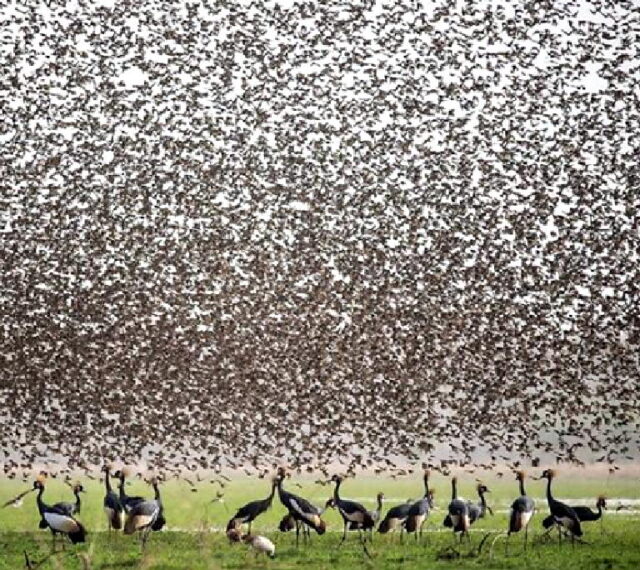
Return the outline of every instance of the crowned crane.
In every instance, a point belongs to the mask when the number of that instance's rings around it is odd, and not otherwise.
[[[124,534],[130,535],[137,531],[139,531],[143,550],[151,530],[156,531],[161,530],[165,523],[161,498],[157,478],[151,480],[155,495],[153,500],[143,500],[136,503],[127,511],[124,527]]]
[[[80,514],[81,504],[80,493],[84,493],[85,491],[82,485],[77,483],[72,486],[72,491],[76,498],[76,500],[74,503],[68,502],[60,502],[53,505],[52,507],[65,513],[72,516],[76,514]]]
[[[494,513],[487,504],[484,494],[491,492],[484,484],[478,482],[476,488],[480,501],[477,505],[469,501],[468,503],[469,509],[469,513],[470,525],[474,524],[478,520],[485,517],[488,510],[492,514]]]
[[[445,527],[452,528],[454,533],[460,532],[460,542],[466,534],[469,540],[468,532],[470,527],[470,522],[469,503],[457,497],[457,477],[453,476],[451,480],[452,486],[452,499],[448,506],[448,513],[443,523]]]
[[[146,500],[140,496],[130,496],[126,495],[125,490],[125,481],[127,474],[127,469],[122,469],[114,472],[114,477],[119,478],[119,501],[124,509],[125,513],[127,513],[131,510],[133,506]]]
[[[104,511],[107,518],[109,531],[114,530],[119,530],[123,527],[124,510],[117,494],[113,491],[110,480],[111,474],[111,469],[109,465],[105,465],[102,469],[105,481],[105,496],[103,502]]]
[[[380,519],[383,506],[383,502],[385,498],[384,493],[380,492],[376,494],[376,508],[373,510],[369,510],[367,511],[374,523],[370,528],[366,529],[372,533],[376,523],[381,520]],[[351,521],[348,526],[348,530],[363,530],[362,524],[356,521]],[[336,504],[334,499],[332,498],[330,503],[326,503],[333,508],[336,508]]]
[[[592,511],[589,507],[583,506],[572,506],[573,509],[581,523],[584,522],[590,522],[600,520],[602,523],[603,517],[603,509],[607,509],[606,502],[606,498],[603,496],[599,496],[596,501],[596,507],[597,511]],[[555,524],[553,515],[550,515],[543,520],[543,527],[547,529],[551,528]]]
[[[337,475],[333,475],[331,480],[335,483],[334,494],[334,502],[343,519],[344,525],[344,530],[342,539],[340,545],[346,540],[348,526],[355,524],[357,525],[351,528],[357,528],[359,531],[372,529],[375,525],[375,522],[369,511],[361,504],[354,501],[341,499],[339,495],[339,489],[344,477]]]
[[[39,524],[40,529],[49,528],[52,533],[54,550],[57,534],[61,534],[66,535],[73,544],[85,542],[86,532],[82,524],[64,510],[54,506],[47,505],[43,502],[42,497],[45,489],[44,478],[38,478],[34,483],[34,489],[38,489],[37,504],[41,520]]]
[[[400,529],[400,539],[402,542],[405,525],[404,524],[413,505],[412,501],[408,501],[405,503],[392,507],[386,514],[384,518],[380,523],[378,527],[378,533],[385,534],[396,529]]]
[[[558,534],[559,544],[561,544],[561,531],[562,527],[568,530],[574,543],[576,537],[581,537],[583,533],[581,527],[580,520],[574,509],[567,505],[554,499],[552,495],[551,488],[552,481],[556,475],[555,471],[551,469],[545,469],[540,478],[541,479],[547,479],[547,488],[546,493],[548,505],[553,518],[553,522],[558,528]]]
[[[415,533],[416,542],[418,540],[418,536],[422,537],[422,530],[425,522],[433,505],[433,495],[429,488],[429,484],[430,470],[425,470],[423,474],[424,494],[422,498],[411,505],[404,523],[404,527],[407,533]]]
[[[326,523],[321,519],[320,510],[305,499],[287,491],[283,487],[283,480],[287,473],[280,467],[276,478],[278,494],[280,501],[294,519],[296,528],[296,545],[299,545],[300,524],[304,525],[314,530],[320,535],[324,534],[326,530]]]
[[[520,496],[512,503],[510,512],[509,527],[507,535],[507,541],[504,549],[508,550],[508,544],[511,534],[518,532],[524,529],[524,548],[526,551],[528,539],[528,525],[535,511],[535,503],[533,499],[527,496],[524,484],[526,475],[524,471],[516,471],[516,479],[519,483]]]
[[[240,527],[243,523],[248,523],[248,533],[250,536],[252,522],[260,515],[264,513],[271,508],[277,484],[277,477],[272,480],[271,492],[267,498],[250,502],[239,509],[236,513],[229,521],[227,525],[227,531]]]
[[[263,536],[258,535],[254,536],[250,534],[246,534],[241,537],[242,541],[250,545],[256,552],[256,557],[261,553],[265,554],[271,558],[275,558],[275,546],[273,542],[267,538]]]

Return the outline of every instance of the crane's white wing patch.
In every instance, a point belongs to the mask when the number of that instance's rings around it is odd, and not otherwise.
[[[54,513],[44,513],[44,517],[46,521],[52,529],[65,533],[71,533],[79,531],[79,524],[71,517]]]

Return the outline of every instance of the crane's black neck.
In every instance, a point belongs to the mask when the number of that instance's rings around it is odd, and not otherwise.
[[[428,483],[429,477],[428,475],[424,475],[423,479],[424,483],[425,492],[424,494],[424,498],[428,498],[429,496],[429,487]]]
[[[42,515],[45,509],[45,504],[43,503],[42,496],[44,492],[44,486],[40,486],[42,487],[39,487],[39,491],[37,497],[37,503],[40,514]]]
[[[152,484],[154,491],[154,497],[156,501],[160,502],[161,500],[161,498],[159,488],[157,481],[153,481]]]
[[[112,490],[110,479],[110,473],[107,469],[107,471],[105,471],[105,484],[106,492],[111,494]]]
[[[75,508],[77,513],[81,512],[80,511],[81,505],[80,493],[80,489],[76,488],[74,489],[74,493],[76,497],[76,504]]]
[[[124,489],[125,483],[125,479],[124,475],[121,474],[119,478],[119,494],[121,501],[124,501],[126,498],[125,490]]]
[[[526,493],[524,483],[524,478],[520,478],[519,481],[520,492],[521,496],[526,496]]]
[[[383,501],[381,496],[379,494],[377,497],[377,511],[380,512],[382,511],[382,505]]]
[[[546,494],[548,503],[550,504],[555,502],[551,492],[551,488],[552,478],[548,477],[547,487]]]
[[[484,495],[484,491],[482,489],[478,489],[478,493],[480,500],[480,507],[482,515],[483,517],[485,514],[487,509],[486,502]]]
[[[339,492],[339,488],[341,484],[341,480],[339,479],[338,479],[334,482],[336,483],[334,491],[334,496],[336,503],[340,502]]]
[[[457,481],[456,479],[452,479],[452,500],[458,499],[457,498]]]

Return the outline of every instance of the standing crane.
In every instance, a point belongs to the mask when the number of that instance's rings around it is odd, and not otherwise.
[[[524,528],[524,551],[527,547],[528,537],[528,525],[535,511],[535,503],[533,499],[527,496],[524,484],[524,480],[526,476],[525,471],[516,471],[516,479],[519,483],[520,496],[512,502],[510,514],[509,526],[505,548],[507,551],[510,537],[512,533],[520,532]]]
[[[341,545],[346,539],[348,526],[354,523],[358,526],[352,527],[358,529],[359,531],[372,529],[375,525],[375,522],[369,511],[361,504],[353,501],[342,499],[339,495],[339,489],[344,477],[337,475],[333,475],[331,480],[335,483],[334,494],[334,502],[343,519],[344,525],[344,530]]]
[[[443,523],[445,527],[452,528],[454,533],[460,532],[460,542],[465,535],[470,540],[469,534],[470,522],[469,503],[457,497],[457,477],[453,476],[451,481],[452,485],[452,499],[448,506],[448,514]]]
[[[572,506],[573,509],[581,523],[584,522],[591,522],[600,520],[602,525],[603,517],[603,509],[607,509],[606,502],[606,498],[603,496],[599,496],[596,501],[596,507],[597,511],[592,511],[589,507],[583,506]],[[542,523],[544,528],[549,529],[555,524],[553,515],[550,515],[544,519]],[[602,531],[602,526],[601,527],[601,533]]]
[[[105,496],[103,502],[103,508],[107,518],[109,531],[114,530],[120,530],[123,525],[124,510],[117,494],[113,491],[110,480],[111,474],[111,469],[109,465],[104,465],[102,469],[105,480]]]
[[[486,502],[485,494],[490,492],[486,485],[479,483],[476,488],[480,501],[477,505],[469,501],[468,503],[469,511],[470,525],[474,524],[478,520],[485,517],[488,510],[493,516],[493,512]]]
[[[411,505],[404,523],[404,527],[407,533],[415,533],[415,539],[418,540],[418,536],[422,537],[422,532],[423,526],[429,514],[430,510],[433,506],[433,494],[429,488],[429,484],[430,470],[425,470],[423,474],[424,494],[422,498]]]
[[[158,485],[158,480],[154,477],[150,482],[153,487],[155,495],[153,500],[143,500],[133,504],[128,511],[124,527],[124,534],[132,534],[137,531],[140,533],[141,543],[143,550],[151,530],[156,531],[160,530],[166,523],[163,512],[163,506]]]
[[[227,527],[227,532],[233,529],[236,529],[245,523],[248,523],[248,533],[250,536],[252,522],[259,516],[271,508],[273,499],[277,485],[277,477],[272,480],[271,492],[267,498],[250,502],[239,509],[236,513],[229,521]]]
[[[41,520],[39,524],[40,529],[48,528],[52,531],[53,547],[55,550],[56,536],[59,534],[66,535],[73,544],[81,543],[85,542],[86,532],[82,524],[64,510],[55,506],[50,506],[44,503],[42,498],[45,488],[44,481],[44,477],[38,477],[34,483],[34,489],[38,490],[37,500],[37,504]]]
[[[326,524],[321,518],[319,514],[320,510],[305,499],[287,491],[283,487],[283,479],[287,476],[286,472],[283,468],[279,468],[277,476],[277,488],[280,501],[294,519],[296,526],[296,547],[299,543],[300,525],[306,526],[314,530],[320,535],[324,534],[326,530]]]
[[[551,469],[546,469],[539,479],[547,479],[547,489],[546,493],[548,505],[553,518],[553,522],[558,528],[558,534],[559,544],[561,544],[562,536],[561,530],[563,527],[569,531],[573,543],[576,537],[581,537],[583,533],[579,519],[574,509],[562,502],[555,500],[552,495],[551,488],[552,481],[556,475],[555,471]]]

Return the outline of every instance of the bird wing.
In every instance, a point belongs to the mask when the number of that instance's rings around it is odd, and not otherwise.
[[[312,526],[317,527],[321,525],[321,518],[317,513],[315,508],[306,501],[301,505],[299,501],[300,497],[291,497],[290,502],[291,506],[295,513],[303,519],[311,524]]]
[[[78,532],[80,530],[80,526],[74,518],[65,514],[53,511],[44,512],[44,519],[53,530],[68,533]]]
[[[27,490],[21,493],[12,499],[6,502],[2,505],[2,508],[4,508],[12,505],[16,503],[22,499],[25,496],[33,491],[33,489],[27,489]]]
[[[469,504],[459,499],[454,499],[456,500],[451,501],[448,507],[448,511],[450,515],[463,515],[469,513]]]
[[[426,515],[429,511],[429,502],[427,498],[424,498],[417,501],[411,505],[407,516]]]
[[[66,502],[61,502],[53,505],[49,508],[50,511],[59,514],[69,516],[73,514],[75,506],[74,504]]]
[[[402,519],[406,518],[409,514],[410,510],[413,505],[405,503],[391,508],[386,514],[385,518],[395,518]]]

